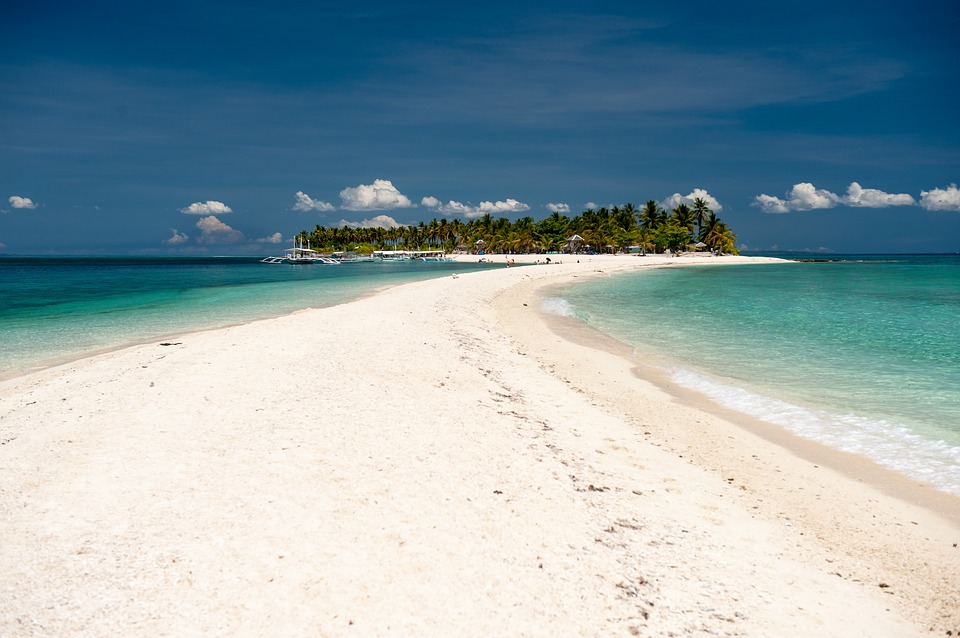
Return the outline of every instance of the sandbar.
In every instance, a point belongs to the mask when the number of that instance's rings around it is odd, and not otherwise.
[[[750,263],[738,257],[565,257],[551,263],[468,273],[399,286],[356,301],[104,353],[0,383],[0,634],[12,636],[550,635],[914,636],[960,630],[960,534],[953,497],[911,498],[931,491],[908,481],[886,485],[881,469],[850,470],[844,456],[798,442],[672,390],[616,343],[545,314],[538,307],[544,289],[615,270],[700,263]]]

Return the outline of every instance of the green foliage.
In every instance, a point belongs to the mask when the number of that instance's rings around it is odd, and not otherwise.
[[[588,209],[571,218],[556,212],[538,222],[528,216],[512,222],[506,218],[494,218],[489,214],[467,221],[442,219],[391,228],[355,228],[348,225],[330,228],[318,225],[310,232],[302,231],[298,237],[320,251],[353,251],[368,252],[380,249],[425,249],[472,252],[479,248],[489,253],[533,253],[569,250],[569,238],[576,233],[584,239],[577,244],[579,249],[600,252],[626,251],[629,246],[639,245],[648,250],[684,250],[697,240],[705,242],[713,250],[736,254],[735,236],[701,198],[691,208],[682,203],[668,214],[652,199],[639,210],[629,203],[611,208]]]
[[[669,250],[672,252],[678,252],[684,249],[689,245],[691,236],[689,230],[673,220],[672,222],[662,226],[653,231],[651,238],[655,247],[660,251]]]

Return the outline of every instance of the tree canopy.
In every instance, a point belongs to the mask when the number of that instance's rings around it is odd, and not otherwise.
[[[706,201],[699,199],[690,206],[682,203],[668,213],[651,199],[639,210],[629,203],[611,208],[587,209],[572,218],[556,212],[538,221],[528,216],[512,221],[504,217],[495,218],[489,214],[466,221],[442,218],[407,226],[362,228],[345,225],[338,227],[317,226],[311,231],[301,231],[297,238],[310,242],[313,247],[326,251],[392,249],[437,249],[472,252],[480,248],[489,253],[551,253],[571,250],[570,236],[578,235],[582,238],[572,249],[583,252],[626,252],[632,248],[652,252],[694,250],[697,243],[703,243],[710,251],[737,254],[735,234],[709,207]]]

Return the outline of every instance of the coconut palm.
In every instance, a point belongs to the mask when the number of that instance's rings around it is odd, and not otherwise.
[[[701,237],[702,225],[712,211],[704,198],[699,197],[694,199],[693,204],[693,213],[697,228],[697,237]]]
[[[727,225],[718,218],[715,213],[711,211],[708,215],[705,223],[701,231],[700,240],[709,246],[711,250],[725,253],[736,254],[739,252],[736,247],[736,236],[727,226]]]
[[[697,237],[713,249],[735,254],[735,235],[716,215],[702,198],[697,198],[692,209],[683,203],[668,214],[653,200],[648,200],[639,214],[633,204],[586,210],[572,219],[556,212],[537,222],[528,216],[513,222],[504,217],[494,219],[489,213],[469,221],[438,219],[407,226],[364,228],[316,226],[312,232],[301,231],[298,236],[320,250],[337,250],[352,249],[359,244],[380,248],[405,246],[412,250],[428,245],[454,251],[464,246],[470,251],[480,239],[488,252],[511,251],[531,252],[559,250],[565,245],[568,237],[578,233],[591,248],[602,251],[609,246],[621,249],[632,244],[640,244],[646,247],[680,249],[689,242],[693,227],[697,227]]]
[[[659,206],[655,200],[648,200],[645,205],[641,213],[641,228],[652,231],[662,225],[666,222],[666,214]]]
[[[629,202],[620,209],[617,221],[618,226],[625,231],[630,231],[637,227],[637,211],[632,203]]]
[[[686,204],[682,203],[675,207],[672,212],[670,223],[674,224],[678,227],[687,231],[688,243],[693,234],[694,226],[694,222],[693,213]]]

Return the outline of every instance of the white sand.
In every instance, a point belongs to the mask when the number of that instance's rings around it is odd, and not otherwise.
[[[354,303],[198,334],[110,353],[0,383],[0,636],[366,635],[586,635],[907,636],[960,630],[960,537],[955,500],[853,459],[702,406],[694,396],[681,401],[636,374],[614,344],[552,318],[553,332],[537,308],[537,288],[606,270],[654,263],[655,258],[565,258],[563,264],[479,272],[398,287]]]

